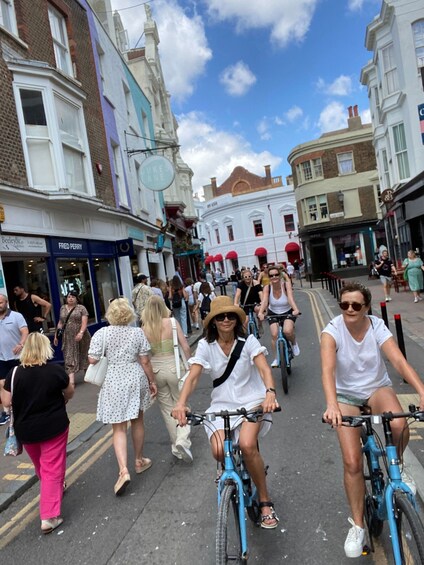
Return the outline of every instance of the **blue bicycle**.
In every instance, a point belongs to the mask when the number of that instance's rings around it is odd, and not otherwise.
[[[261,513],[256,488],[245,465],[242,453],[238,445],[233,443],[233,436],[230,425],[230,416],[237,416],[251,422],[257,422],[265,417],[261,408],[247,411],[244,407],[237,410],[206,413],[187,413],[187,422],[193,426],[203,424],[213,426],[212,422],[219,418],[224,418],[224,464],[222,472],[218,480],[218,510],[216,530],[216,565],[223,565],[229,562],[240,563],[246,562],[248,557],[247,530],[245,512],[257,527],[260,523]],[[274,411],[281,411],[280,406]]]
[[[244,304],[243,309],[248,309],[248,318],[247,333],[248,335],[252,335],[252,334],[257,338],[259,339],[259,331],[255,316],[255,312],[254,310],[257,305],[258,304]]]
[[[284,334],[284,323],[285,319],[294,319],[296,316],[288,315],[273,315],[267,317],[267,320],[275,321],[279,324],[277,340],[276,341],[276,354],[277,364],[280,369],[282,385],[284,393],[288,395],[288,377],[292,372],[291,363],[294,356],[291,343]]]
[[[374,550],[373,537],[378,537],[382,532],[384,521],[388,520],[394,560],[395,565],[422,565],[424,561],[424,527],[418,513],[415,497],[411,490],[401,479],[400,461],[396,447],[393,443],[390,422],[396,418],[409,418],[419,422],[424,422],[424,411],[420,411],[414,406],[410,404],[408,413],[384,413],[379,415],[365,414],[357,416],[342,416],[343,423],[352,427],[362,427],[361,435],[364,457],[364,473],[366,486],[365,501],[365,518],[369,535],[370,547],[364,546],[364,555]],[[379,436],[373,428],[373,424],[383,424],[385,445],[383,445]],[[382,457],[384,471],[379,464]]]

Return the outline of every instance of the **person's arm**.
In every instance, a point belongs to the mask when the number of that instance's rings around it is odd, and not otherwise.
[[[82,315],[81,318],[81,325],[80,330],[76,336],[75,339],[77,341],[81,341],[85,332],[87,328],[88,320],[88,315]]]
[[[238,306],[240,305],[241,289],[239,288],[237,288],[234,298],[234,305]]]
[[[65,401],[65,403],[69,401],[74,395],[75,387],[75,383],[69,381],[68,386],[63,390],[63,394]]]
[[[50,311],[52,306],[49,302],[34,294],[31,297],[32,302],[41,306],[42,308],[42,317],[36,317],[35,316],[34,321],[39,322],[41,322],[45,320],[48,315]]]
[[[12,350],[13,354],[15,355],[20,354],[22,350],[26,340],[28,336],[28,328],[29,327],[26,326],[19,328],[20,334],[20,338],[19,342]]]
[[[254,363],[258,370],[263,381],[264,385],[266,389],[266,394],[265,399],[262,404],[262,408],[265,413],[274,411],[278,404],[276,397],[275,384],[272,374],[271,368],[269,366],[263,353],[260,353],[254,357]]]
[[[265,285],[267,286],[263,287],[261,302],[260,307],[258,314],[258,319],[263,320],[267,311],[268,307],[269,299],[269,285]]]
[[[182,290],[182,294],[185,301],[188,301],[189,296],[187,290],[186,292],[185,288],[180,289]]]
[[[381,347],[381,349],[394,368],[408,384],[410,384],[420,396],[420,410],[424,410],[424,384],[415,370],[407,361],[400,350],[394,338],[392,337],[385,341]]]
[[[189,409],[186,404],[189,398],[196,388],[203,369],[202,365],[194,364],[190,367],[190,371],[185,381],[178,400],[171,413],[172,417],[177,420],[180,426],[183,426],[187,424],[186,414]]]
[[[148,379],[150,392],[152,397],[155,397],[157,394],[157,385],[155,380],[155,376],[154,374],[149,355],[139,355],[140,363]]]
[[[334,426],[338,426],[341,425],[341,412],[337,400],[335,377],[336,365],[336,343],[333,337],[327,333],[323,333],[321,337],[321,357],[322,379],[322,383],[327,405],[323,417],[326,421]]]
[[[8,391],[4,389],[4,386],[0,387],[0,401],[6,409],[10,407],[12,403],[12,397],[11,392]],[[5,383],[4,379],[2,382]]]

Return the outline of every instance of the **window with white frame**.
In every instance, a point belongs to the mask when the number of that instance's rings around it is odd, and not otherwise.
[[[215,232],[216,242],[218,244],[220,244],[220,236],[219,229],[217,228],[215,228]]]
[[[386,189],[390,187],[390,176],[388,160],[387,155],[387,150],[383,148],[382,153],[382,167],[383,171],[384,187]]]
[[[389,95],[399,90],[397,67],[396,67],[393,44],[390,44],[382,50],[382,57],[384,76],[384,86],[386,95]]]
[[[344,175],[354,173],[353,153],[351,150],[350,152],[338,153],[337,158],[339,174]]]
[[[263,236],[263,229],[262,220],[254,220],[253,222],[254,232],[256,237],[261,236]]]
[[[136,178],[137,182],[138,192],[138,201],[140,205],[141,210],[145,210],[147,209],[146,204],[145,194],[145,190],[142,184],[141,177],[141,166],[139,162],[135,161]]]
[[[378,86],[373,89],[374,93],[375,110],[376,112],[375,118],[377,122],[377,123],[381,123],[381,112],[380,99]]]
[[[295,227],[294,216],[293,214],[286,214],[288,215],[284,215],[284,221],[285,231],[287,232],[291,232],[295,231]]]
[[[228,225],[227,227],[228,239],[230,241],[234,241],[234,236],[233,229],[232,225]]]
[[[88,143],[81,100],[76,97],[75,90],[70,94],[63,82],[63,89],[55,80],[54,87],[49,75],[45,77],[22,75],[14,69],[14,83],[15,97],[27,169],[29,185],[35,188],[54,191],[65,188],[75,192],[94,195],[94,185],[90,163]]]
[[[13,0],[0,0],[0,25],[15,35],[17,35],[17,28],[16,19]]]
[[[48,12],[50,25],[53,42],[55,57],[57,68],[61,70],[67,75],[72,76],[72,64],[69,47],[65,17],[59,12],[51,6],[48,6]]]
[[[321,158],[314,158],[316,159],[307,160],[302,162],[296,166],[298,179],[298,183],[302,183],[314,180],[323,177],[322,163]]]
[[[396,157],[398,168],[399,180],[403,180],[410,177],[410,173],[408,156],[405,132],[403,123],[397,125],[392,128],[393,135],[394,151]]]
[[[128,202],[125,184],[123,170],[120,146],[112,141],[113,159],[114,174],[116,183],[116,187],[118,191],[119,204],[121,205],[128,206]]]
[[[327,195],[320,195],[307,198],[305,202],[305,211],[307,223],[316,222],[328,218],[328,214]]]
[[[97,43],[96,42],[96,47],[98,58],[99,73],[101,81],[101,93],[103,93],[104,95],[105,89],[105,71],[104,67],[105,63],[105,54],[101,46]]]
[[[424,18],[413,23],[412,26],[415,50],[418,68],[424,68]]]

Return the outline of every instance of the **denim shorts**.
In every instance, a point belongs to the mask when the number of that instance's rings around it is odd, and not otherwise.
[[[296,322],[296,316],[293,316],[293,311],[291,308],[290,310],[286,312],[283,314],[277,314],[273,312],[270,310],[268,310],[267,315],[269,317],[276,316],[274,317],[279,317],[290,320],[294,323]],[[277,320],[270,318],[269,320],[268,318],[269,325],[273,324],[274,323],[278,323]]]
[[[352,395],[340,394],[338,392],[337,397],[337,401],[341,403],[355,406],[359,407],[366,406],[368,403],[369,398],[365,399],[363,399],[356,397]]]
[[[392,277],[388,277],[383,275],[380,275],[380,280],[382,283],[383,284],[387,283],[388,284],[392,284],[393,280]]]

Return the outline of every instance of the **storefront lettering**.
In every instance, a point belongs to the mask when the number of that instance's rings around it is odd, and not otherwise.
[[[16,252],[34,252],[43,253],[47,252],[45,240],[44,238],[31,237],[2,235],[0,241],[0,251],[5,252],[11,251]]]
[[[82,243],[74,243],[64,242],[60,242],[58,243],[58,247],[59,249],[70,250],[77,250],[82,251],[83,247]]]

